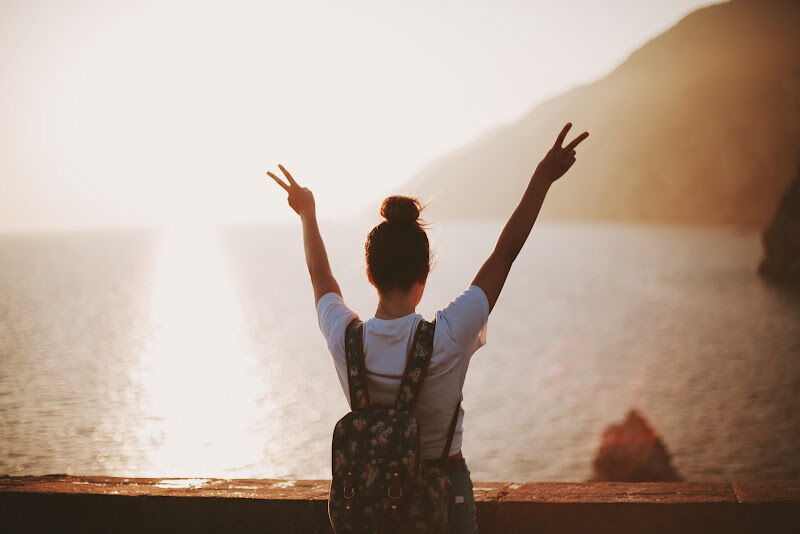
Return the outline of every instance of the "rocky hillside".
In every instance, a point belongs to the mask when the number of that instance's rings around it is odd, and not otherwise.
[[[800,171],[797,176],[786,192],[773,219],[766,229],[763,235],[764,257],[759,266],[759,273],[767,279],[780,284],[800,288]]]
[[[542,215],[561,218],[592,218],[764,226],[770,219],[800,160],[800,2],[793,0],[735,0],[696,11],[642,47],[606,77],[545,102],[515,122],[488,132],[470,144],[427,165],[402,189],[433,200],[429,210],[434,217],[484,218],[507,217],[515,206],[535,166],[565,122],[573,121],[575,131],[589,130],[592,136],[582,144],[577,164],[551,189]]]

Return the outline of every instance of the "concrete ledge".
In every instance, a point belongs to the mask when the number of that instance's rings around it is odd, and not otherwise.
[[[147,479],[50,475],[39,477],[18,477],[0,476],[0,532],[285,532],[331,532],[327,515],[327,498],[330,480],[215,479]],[[550,533],[583,532],[613,533],[665,532],[800,532],[800,481],[754,483],[709,483],[687,482],[649,483],[538,483],[475,482],[474,487],[479,526],[482,532],[535,532]]]

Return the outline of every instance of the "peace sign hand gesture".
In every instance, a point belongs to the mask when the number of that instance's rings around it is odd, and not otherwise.
[[[555,181],[566,173],[576,160],[576,153],[575,149],[578,144],[588,137],[588,132],[583,132],[564,147],[561,146],[565,139],[567,133],[573,124],[567,123],[558,136],[555,143],[538,165],[533,176],[539,176],[551,182]]]
[[[296,182],[288,171],[280,164],[278,166],[285,176],[289,183],[283,182],[280,178],[270,171],[266,173],[269,176],[288,193],[288,204],[300,216],[315,214],[315,204],[312,192],[308,188],[302,187]]]

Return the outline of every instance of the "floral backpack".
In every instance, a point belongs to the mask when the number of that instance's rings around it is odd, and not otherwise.
[[[363,347],[363,322],[356,318],[346,328],[345,341],[351,411],[335,424],[332,441],[332,483],[329,496],[328,509],[331,525],[337,534],[352,532],[369,533],[411,532],[416,533],[444,533],[450,525],[455,497],[452,482],[441,467],[449,453],[460,405],[459,401],[450,424],[447,441],[438,467],[424,467],[420,447],[421,427],[413,412],[432,353],[435,323],[422,320],[418,324],[401,383],[394,405],[382,405],[370,403],[367,389]]]

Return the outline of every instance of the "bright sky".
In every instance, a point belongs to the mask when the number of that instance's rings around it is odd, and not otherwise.
[[[704,0],[428,1],[145,2],[5,0],[0,7],[0,232],[192,223],[262,221],[293,216],[282,190],[263,174],[283,162],[301,184],[313,189],[321,219],[357,214],[391,193],[429,160],[475,138],[489,128],[517,118],[544,99],[607,74],[631,52],[699,6],[713,3]]]

